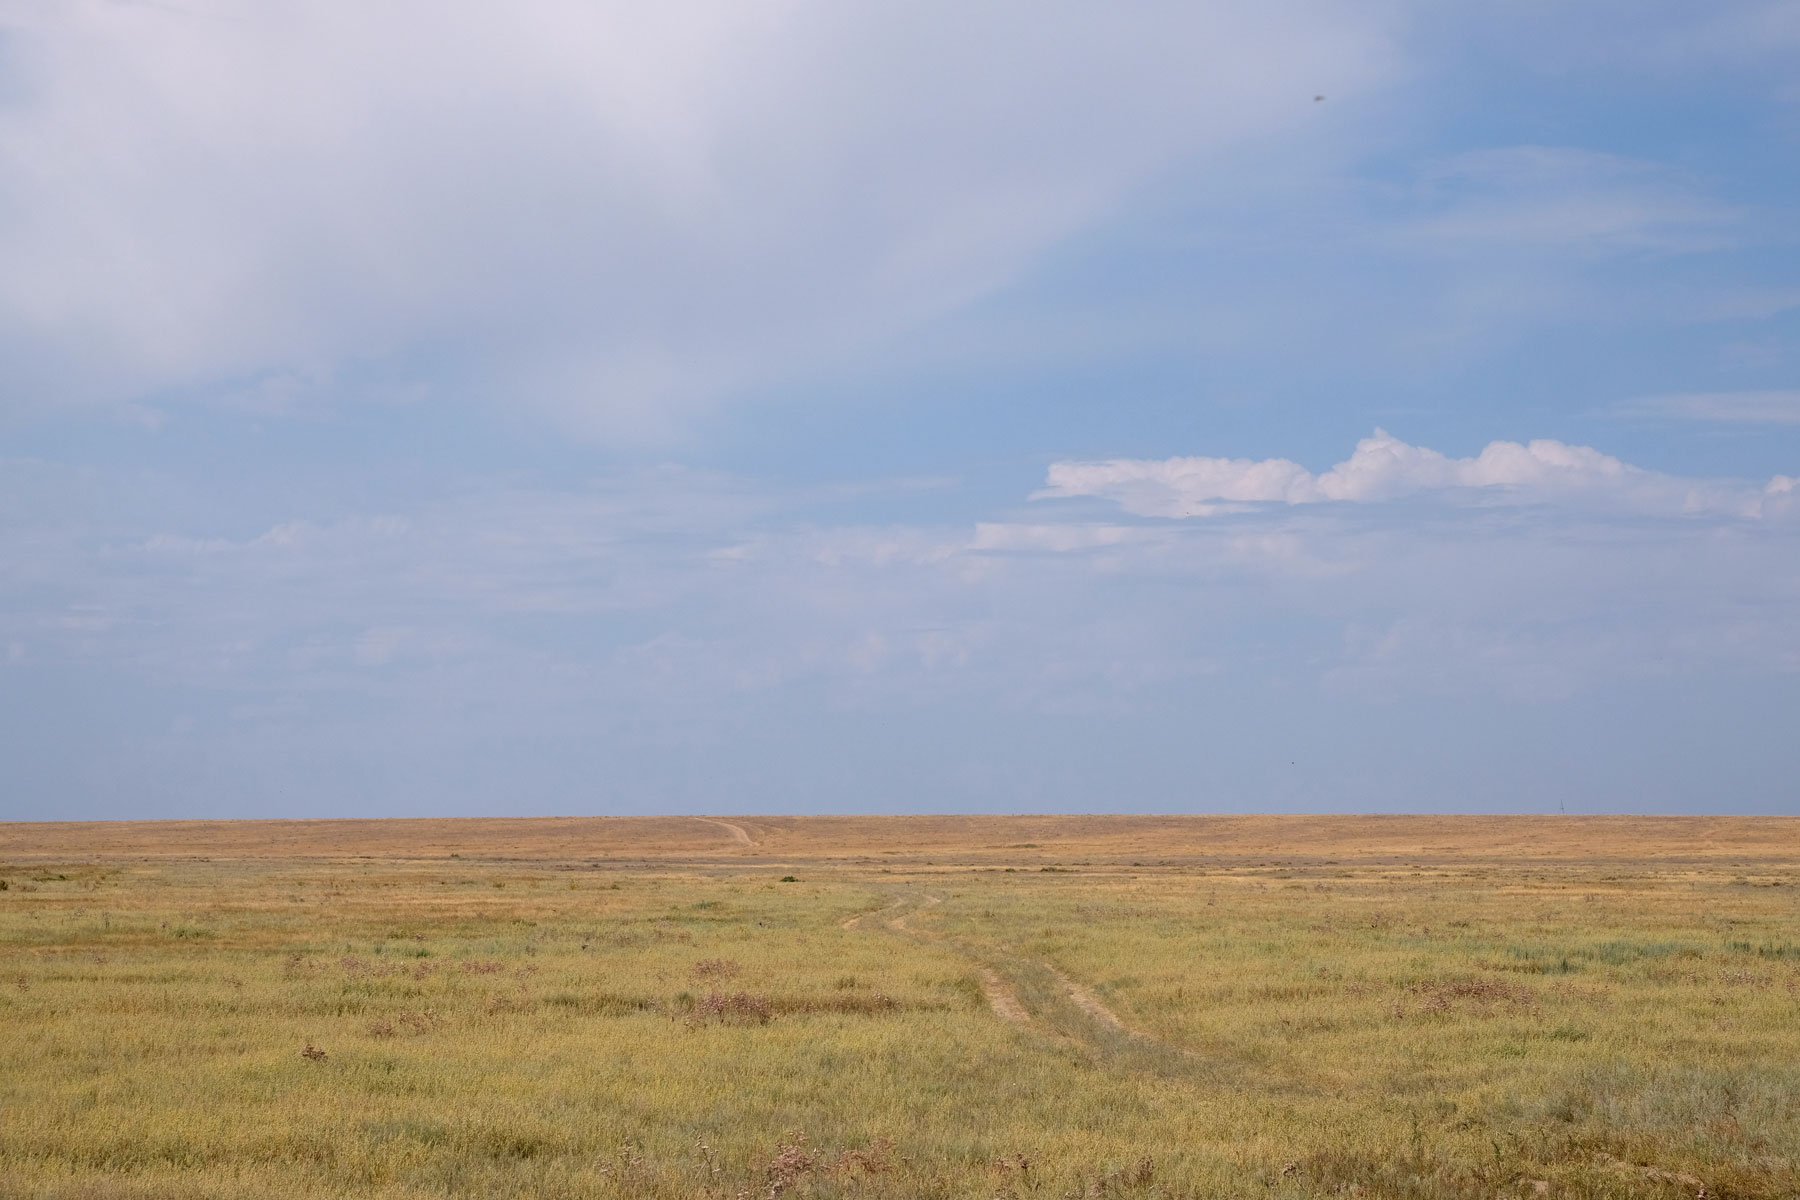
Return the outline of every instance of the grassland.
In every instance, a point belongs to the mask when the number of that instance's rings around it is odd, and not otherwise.
[[[0,1195],[37,1197],[577,1197],[1800,1196],[1800,821],[1408,818],[667,818],[631,820],[0,825]]]

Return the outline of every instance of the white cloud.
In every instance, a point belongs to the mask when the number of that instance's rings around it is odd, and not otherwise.
[[[0,2],[12,84],[0,128],[0,395],[8,405],[103,401],[214,387],[227,403],[273,413],[315,404],[314,391],[417,395],[403,365],[423,354],[448,357],[445,374],[600,433],[654,435],[720,396],[780,378],[958,305],[1006,281],[1041,252],[1106,213],[1130,188],[1187,157],[1311,119],[1311,94],[1356,95],[1388,76],[1392,57],[1376,18],[1314,0],[1276,12],[1244,0],[1195,5],[1150,0],[1126,5],[766,2],[575,2],[196,0],[184,5]]]
[[[1426,493],[1472,493],[1487,501],[1570,504],[1667,514],[1715,513],[1751,517],[1763,515],[1763,491],[1741,485],[1680,478],[1638,468],[1591,448],[1541,438],[1527,444],[1493,441],[1476,457],[1454,459],[1432,449],[1410,445],[1379,429],[1358,443],[1351,458],[1318,475],[1285,458],[1260,460],[1189,457],[1056,462],[1049,467],[1045,487],[1034,494],[1034,500],[1088,496],[1109,499],[1137,515],[1169,517],[1211,516],[1244,504],[1277,503],[1293,505],[1335,502],[1373,503]]]
[[[406,504],[403,521],[373,501],[348,516],[340,493],[277,491],[282,520],[200,481],[7,470],[0,469],[0,607],[0,656],[37,724],[12,724],[0,777],[40,754],[41,736],[131,714],[87,737],[85,757],[154,786],[188,787],[133,749],[180,712],[197,715],[188,741],[239,771],[219,795],[341,796],[344,779],[378,794],[360,767],[441,770],[433,803],[487,804],[522,777],[592,804],[592,779],[610,772],[638,791],[644,753],[682,764],[711,752],[738,802],[777,806],[782,787],[743,783],[742,764],[846,758],[826,806],[887,775],[856,730],[891,732],[906,763],[964,751],[973,763],[1029,764],[1038,746],[1071,746],[1084,758],[1123,738],[1126,758],[1180,744],[1254,763],[1313,714],[1336,730],[1350,707],[1436,696],[1557,705],[1586,696],[1628,697],[1657,680],[1741,707],[1718,710],[1775,725],[1800,667],[1800,524],[1707,516],[1681,521],[1618,520],[1575,508],[1516,519],[1391,520],[1353,502],[1269,505],[1235,520],[1145,524],[1039,507],[1030,520],[1004,508],[978,524],[953,521],[899,522],[821,526],[818,496],[702,473],[633,472],[529,492],[501,479]],[[1628,760],[1643,736],[1635,724],[1605,751]],[[1506,722],[1490,731],[1496,755],[1512,755]],[[779,727],[798,739],[771,751],[766,735]],[[1786,477],[1768,502],[1800,500]],[[1395,727],[1396,754],[1423,734]],[[1090,744],[1091,720],[1119,721]]]

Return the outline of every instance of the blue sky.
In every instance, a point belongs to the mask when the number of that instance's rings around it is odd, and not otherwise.
[[[0,818],[728,811],[1800,811],[1800,3],[1214,4],[560,3],[0,0]]]

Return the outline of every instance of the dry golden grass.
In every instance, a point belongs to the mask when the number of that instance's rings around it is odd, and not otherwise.
[[[1062,857],[1203,859],[1284,856],[1350,859],[1425,857],[1450,861],[1475,858],[1768,860],[1790,862],[1800,859],[1800,818],[1765,817],[1301,816],[1045,816],[898,816],[525,818],[210,821],[0,822],[0,861],[97,858],[341,858],[432,859],[454,854],[489,859],[680,859],[746,855],[801,860],[947,856],[959,862],[1050,860]],[[744,832],[748,846],[729,832],[732,825]]]
[[[1769,819],[1479,818],[732,818],[499,821],[0,824],[0,1194],[50,1197],[273,1196],[991,1197],[996,1196],[1800,1196],[1800,820]]]

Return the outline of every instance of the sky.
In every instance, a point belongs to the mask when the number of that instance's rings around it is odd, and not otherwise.
[[[720,812],[1800,812],[1800,0],[1525,0],[1497,7],[1419,3],[705,0],[0,0],[0,819]]]

